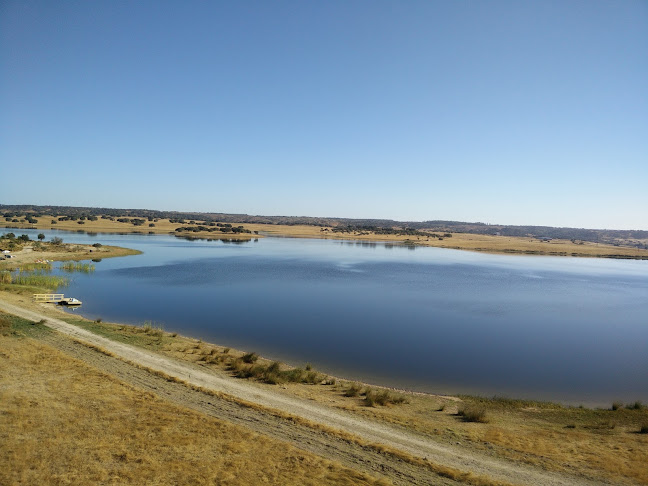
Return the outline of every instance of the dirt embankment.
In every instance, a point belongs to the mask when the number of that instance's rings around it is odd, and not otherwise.
[[[439,472],[475,484],[578,485],[607,484],[550,472],[465,449],[460,446],[436,443],[430,438],[396,427],[370,421],[296,397],[291,397],[257,386],[253,383],[210,372],[197,366],[110,340],[37,311],[22,308],[0,299],[0,310],[34,321],[44,320],[46,325],[58,331],[49,338],[49,343],[120,378],[175,402],[236,423],[244,424],[254,430],[289,442],[298,447],[335,460],[355,469],[384,475],[397,484],[453,484],[451,480],[440,477]],[[69,337],[99,349],[104,353],[70,342]]]

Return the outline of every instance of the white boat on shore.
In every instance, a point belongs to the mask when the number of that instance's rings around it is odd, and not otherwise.
[[[76,306],[80,305],[83,303],[81,301],[75,298],[64,298],[58,302],[59,305]]]

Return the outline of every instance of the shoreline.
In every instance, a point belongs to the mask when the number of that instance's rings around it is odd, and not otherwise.
[[[218,400],[236,404],[233,414],[226,419],[236,423],[245,410],[272,418],[276,423],[266,430],[277,430],[276,421],[283,422],[289,431],[302,426],[318,435],[380,453],[379,464],[392,459],[459,482],[451,484],[475,484],[492,486],[506,484],[594,485],[605,477],[611,483],[648,477],[648,465],[636,452],[648,445],[648,437],[637,431],[648,423],[648,408],[641,405],[602,409],[566,407],[551,403],[520,400],[463,396],[451,397],[404,392],[405,400],[385,404],[367,401],[369,396],[381,397],[381,390],[363,391],[357,382],[319,382],[274,384],[232,375],[232,369],[208,360],[230,355],[235,351],[217,348],[201,341],[154,329],[93,322],[77,316],[68,317],[51,309],[44,313],[43,305],[19,303],[26,296],[15,296],[11,299],[19,306],[9,304],[1,292],[0,297],[0,320],[8,313],[32,321],[24,324],[35,333],[30,342],[38,341],[39,328],[48,327],[53,334],[41,341],[85,362],[99,372],[112,373],[113,368],[101,363],[118,361],[127,374],[116,375],[128,383],[129,377],[138,374],[135,386],[165,400],[174,400],[166,395],[170,386],[184,394],[199,394],[201,402],[211,406]],[[92,329],[97,326],[110,327],[123,333],[123,339],[113,339]],[[466,472],[479,479],[477,483],[464,480]],[[253,428],[259,419],[254,419],[244,425]],[[72,345],[55,346],[63,341],[70,341]],[[84,386],[82,377],[75,386]],[[358,386],[352,396],[347,392]],[[231,356],[238,362],[243,358]]]
[[[496,401],[500,400],[526,403],[546,407],[568,409],[577,408],[593,410],[604,410],[615,399],[605,400],[564,400],[538,397],[530,398],[515,394],[485,393],[465,392],[449,393],[425,391],[418,390],[413,387],[402,387],[390,385],[378,378],[374,380],[355,377],[352,369],[342,373],[336,372],[330,373],[313,369],[316,373],[321,374],[323,378],[345,383],[354,383],[361,387],[374,388],[402,394],[459,402],[465,399],[484,401]],[[14,294],[5,290],[0,290],[0,300],[5,300],[27,311],[46,312],[60,319],[68,321],[74,320],[82,329],[89,329],[97,335],[96,328],[103,330],[97,334],[105,337],[114,334],[114,329],[129,330],[140,333],[148,324],[128,324],[124,323],[91,319],[75,312],[68,312],[63,308],[55,304],[38,303],[25,301],[26,295]],[[151,325],[154,332],[158,332],[165,335],[172,335],[179,340],[196,345],[210,347],[239,356],[250,354],[258,355],[258,362],[268,364],[276,362],[289,369],[299,369],[300,367],[285,361],[278,361],[255,351],[206,341],[201,338],[172,331],[167,331],[162,328]]]
[[[534,256],[546,256],[648,260],[648,250],[631,247],[615,246],[589,242],[554,239],[548,242],[529,237],[512,237],[465,233],[452,233],[450,237],[436,237],[409,235],[379,234],[368,232],[341,233],[332,231],[328,228],[318,226],[262,224],[256,223],[240,223],[248,233],[227,233],[198,231],[192,232],[175,230],[186,225],[163,220],[159,221],[149,228],[111,221],[85,221],[82,229],[73,221],[66,221],[55,224],[47,223],[28,224],[0,223],[0,228],[8,229],[53,230],[76,232],[112,234],[173,235],[181,238],[217,240],[235,240],[248,241],[259,238],[270,237],[283,237],[359,241],[427,247],[432,247],[497,254],[510,254]]]

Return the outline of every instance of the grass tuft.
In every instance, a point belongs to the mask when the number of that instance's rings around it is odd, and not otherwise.
[[[152,322],[150,321],[145,321],[145,322],[141,328],[143,332],[149,335],[156,337],[161,337],[165,334],[161,326],[154,326]]]
[[[460,409],[456,414],[461,417],[465,422],[482,423],[488,423],[489,421],[485,410],[481,408],[473,407],[467,407]]]
[[[392,393],[387,390],[383,390],[379,391],[369,388],[364,391],[364,403],[366,406],[373,407],[377,405],[384,406],[391,404],[397,404],[408,403],[404,396],[397,395]]]
[[[257,361],[259,357],[257,353],[251,352],[246,354],[241,357],[241,360],[245,363],[251,364],[256,362]]]
[[[361,388],[359,385],[355,384],[351,384],[344,393],[345,398],[346,397],[355,397],[359,395]]]

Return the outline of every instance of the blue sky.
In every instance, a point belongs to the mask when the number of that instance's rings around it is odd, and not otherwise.
[[[0,9],[0,203],[71,205],[246,213],[420,220],[441,219],[481,222],[648,230],[648,1],[598,1],[222,1],[1,1]]]

